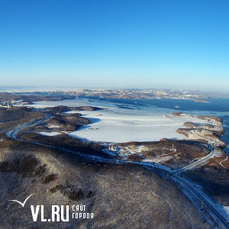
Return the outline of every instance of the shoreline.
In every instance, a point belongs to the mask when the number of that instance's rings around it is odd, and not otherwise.
[[[197,115],[187,115],[183,113],[179,112],[175,112],[171,114],[172,118],[173,116],[177,117],[181,116],[190,117],[195,117],[201,120],[204,120],[208,122],[206,124],[200,123],[187,122],[183,124],[185,128],[180,128],[176,131],[186,136],[188,139],[192,139],[199,140],[199,139],[207,141],[210,145],[220,146],[220,147],[224,148],[226,147],[226,143],[221,140],[220,139],[220,138],[225,132],[222,122],[222,119],[218,117],[213,116]]]

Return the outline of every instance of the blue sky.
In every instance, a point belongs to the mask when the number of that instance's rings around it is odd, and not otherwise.
[[[229,5],[229,1],[195,0],[152,0],[148,1],[140,0],[45,0],[0,0],[0,85],[27,86],[52,86],[91,87],[144,88],[163,88],[196,89],[227,92],[229,88]]]

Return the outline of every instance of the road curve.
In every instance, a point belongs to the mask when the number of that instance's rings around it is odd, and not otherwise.
[[[199,166],[201,166],[207,163],[210,158],[213,157],[214,157],[215,151],[213,148],[210,153],[204,157],[201,158],[196,161],[194,161],[194,162],[187,165],[181,168],[176,170],[173,172],[170,173],[172,174],[177,174],[182,172],[188,170],[195,168]]]
[[[18,126],[15,128],[11,130],[10,130],[5,134],[10,138],[16,140],[22,140],[23,142],[23,139],[18,138],[16,135],[19,131],[29,126],[36,125],[41,123],[47,120],[51,117],[51,114],[46,113],[46,116],[44,118],[37,120],[32,120],[29,122],[22,125]]]

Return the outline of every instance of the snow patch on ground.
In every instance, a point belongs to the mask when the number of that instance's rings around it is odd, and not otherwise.
[[[44,136],[55,136],[61,134],[58,132],[40,132],[38,133]]]
[[[223,210],[224,208],[226,215],[227,213],[228,220],[229,218],[229,206],[223,206]]]
[[[46,127],[51,128],[60,128],[60,126],[56,125],[49,125]]]
[[[65,111],[67,112],[62,112],[66,114],[71,114],[80,113],[80,111]]]

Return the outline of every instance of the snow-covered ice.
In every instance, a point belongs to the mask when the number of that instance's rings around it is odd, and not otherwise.
[[[107,101],[99,101],[83,98],[85,99],[77,99],[58,101],[44,102],[44,101],[35,103],[30,106],[39,107],[51,107],[61,105],[65,105],[70,107],[85,106],[95,106],[105,108],[105,110],[89,111],[77,111],[76,113],[81,113],[86,118],[91,119],[92,124],[84,126],[78,130],[69,134],[78,137],[84,140],[98,141],[103,142],[115,142],[142,141],[157,141],[163,138],[176,139],[183,139],[184,136],[176,132],[177,129],[183,127],[183,123],[188,121],[198,123],[205,121],[192,117],[168,117],[164,116],[175,111],[171,109],[154,107],[155,106],[141,108],[139,107],[135,108],[131,105],[126,106],[130,109],[119,108],[117,104],[111,103]],[[69,111],[68,113],[75,113],[74,111]]]
[[[140,141],[157,141],[163,138],[176,139],[183,139],[184,136],[176,132],[177,129],[183,127],[183,123],[188,121],[193,122],[200,122],[200,120],[196,118],[190,117],[177,117],[167,118],[161,114],[137,111],[135,110],[133,115],[132,110],[118,109],[109,110],[91,111],[87,111],[79,112],[86,118],[90,120],[95,123],[87,125],[80,129],[69,134],[85,139],[95,141],[117,142]]]

